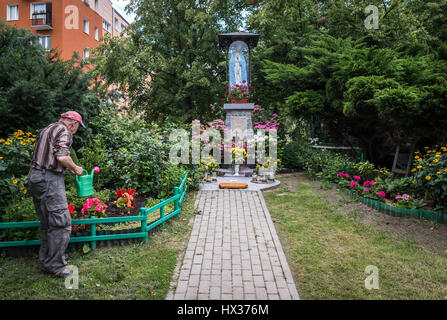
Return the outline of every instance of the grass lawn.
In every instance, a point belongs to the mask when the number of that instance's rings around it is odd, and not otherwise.
[[[107,248],[103,246],[85,254],[80,250],[70,250],[69,255],[69,265],[77,265],[79,272],[79,289],[65,289],[65,280],[41,273],[37,264],[37,255],[29,257],[17,258],[8,257],[4,254],[0,256],[0,299],[80,299],[84,300],[99,299],[164,299],[168,291],[172,275],[174,271],[179,252],[184,250],[192,225],[189,223],[194,214],[193,208],[196,192],[190,192],[186,197],[180,216],[171,219],[165,223],[165,227],[149,235],[148,243],[136,242],[132,244]]]
[[[367,208],[362,204],[355,203],[347,196],[336,190],[321,190],[318,182],[309,180],[305,174],[278,175],[282,185],[279,189],[264,192],[264,196],[293,274],[301,299],[447,299],[447,229],[445,225],[439,226],[434,230],[428,222],[388,216]],[[365,289],[365,279],[369,276],[365,272],[365,268],[370,265],[377,266],[379,274],[379,289]],[[399,225],[406,225],[405,230]]]

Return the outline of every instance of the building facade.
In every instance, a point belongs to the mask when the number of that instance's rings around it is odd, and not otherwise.
[[[60,52],[61,58],[67,60],[71,58],[74,52],[78,53],[79,57],[84,58],[88,57],[90,53],[90,49],[98,46],[101,42],[101,38],[108,33],[112,36],[120,36],[121,32],[130,24],[113,8],[111,0],[55,0],[51,1],[45,0],[0,0],[0,20],[4,21],[7,25],[14,25],[18,27],[30,29],[39,36],[40,42],[47,50],[56,49]]]

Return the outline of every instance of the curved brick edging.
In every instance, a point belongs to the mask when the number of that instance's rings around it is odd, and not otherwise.
[[[168,292],[166,299],[185,299],[192,300],[201,299],[210,300],[248,299],[257,300],[280,299],[299,299],[293,279],[271,218],[260,191],[220,190],[216,191],[199,191],[194,208],[202,213],[196,215],[187,248],[178,265],[172,282],[176,287]]]

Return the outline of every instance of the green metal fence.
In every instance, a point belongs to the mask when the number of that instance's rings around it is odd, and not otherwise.
[[[180,214],[182,205],[188,189],[187,181],[188,173],[186,172],[183,178],[179,179],[179,186],[174,188],[174,196],[166,200],[161,201],[160,203],[150,208],[141,207],[139,216],[112,217],[108,218],[97,218],[93,216],[89,219],[76,219],[72,220],[72,225],[91,224],[90,236],[76,236],[70,238],[70,243],[83,242],[90,242],[92,249],[95,249],[97,241],[106,240],[140,238],[143,243],[147,241],[149,231],[161,224],[164,226],[165,221]],[[135,232],[120,234],[114,234],[96,235],[96,225],[100,224],[130,222],[131,221],[141,221],[140,232]],[[39,227],[41,221],[29,221],[25,222],[12,222],[0,223],[0,229]],[[22,241],[6,241],[0,242],[0,248],[9,247],[25,246],[40,245],[40,240],[26,240]],[[160,210],[160,218],[155,221],[148,224],[148,215],[157,210]],[[164,210],[166,205],[173,202],[174,204],[174,210],[166,216]]]
[[[386,214],[396,217],[410,217],[420,219],[424,219],[432,221],[438,223],[443,224],[447,224],[447,213],[435,211],[419,209],[411,209],[403,208],[392,206],[380,201],[363,197],[356,194],[345,188],[340,187],[339,184],[331,183],[331,185],[343,191],[358,201],[362,202],[369,207]]]

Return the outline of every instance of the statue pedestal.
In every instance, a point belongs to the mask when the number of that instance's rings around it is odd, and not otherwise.
[[[224,104],[224,109],[226,112],[226,116],[225,125],[228,129],[232,129],[233,135],[237,135],[238,138],[246,141],[247,139],[246,135],[251,133],[246,132],[249,130],[253,130],[252,119],[252,111],[254,108],[254,103],[247,103],[243,104]]]

